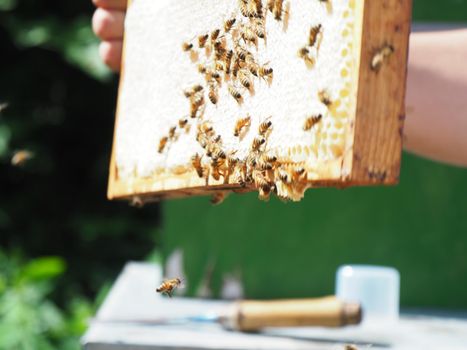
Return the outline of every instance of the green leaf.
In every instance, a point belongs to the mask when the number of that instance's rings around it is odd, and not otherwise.
[[[23,269],[21,273],[21,277],[27,280],[41,280],[50,279],[56,277],[60,275],[64,272],[66,268],[66,264],[64,260],[59,257],[43,257],[35,259],[29,262]]]

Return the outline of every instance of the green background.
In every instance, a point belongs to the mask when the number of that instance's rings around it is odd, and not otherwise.
[[[300,203],[283,203],[276,199],[266,203],[258,201],[255,194],[231,195],[221,206],[212,206],[206,197],[168,201],[164,206],[163,248],[166,258],[175,248],[181,248],[184,253],[184,268],[188,278],[188,293],[195,294],[208,270],[213,269],[211,283],[214,294],[218,295],[223,276],[230,273],[239,276],[244,284],[246,296],[253,298],[268,298],[318,296],[333,293],[336,268],[342,264],[371,264],[393,266],[401,272],[401,302],[403,306],[449,307],[467,308],[467,170],[439,164],[404,153],[400,183],[397,187],[334,189],[310,189]],[[414,1],[413,20],[424,21],[467,21],[467,5],[465,1]]]

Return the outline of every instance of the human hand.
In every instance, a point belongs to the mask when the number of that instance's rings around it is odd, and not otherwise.
[[[99,47],[99,53],[104,63],[114,71],[119,71],[121,62],[123,41],[124,21],[127,5],[127,0],[92,0],[94,4],[97,8],[94,13],[92,20],[92,27],[94,32],[102,41]]]

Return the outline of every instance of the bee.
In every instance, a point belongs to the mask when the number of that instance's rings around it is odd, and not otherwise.
[[[206,79],[209,83],[216,82],[217,84],[221,84],[221,77],[219,73],[217,72],[210,72],[206,74]]]
[[[268,170],[272,170],[273,166],[273,164],[269,162],[268,162],[261,157],[258,157],[257,160],[257,169],[264,171]]]
[[[188,119],[184,118],[186,119],[179,119],[178,124],[181,129],[185,127],[187,125],[188,121]]]
[[[235,125],[234,130],[234,135],[235,137],[239,137],[242,132],[243,131],[250,127],[251,123],[251,118],[250,116],[246,116],[248,117],[238,119]]]
[[[31,152],[27,150],[19,150],[14,153],[11,159],[11,165],[16,166],[24,166],[26,162],[33,158],[34,154]]]
[[[272,122],[269,120],[261,123],[258,128],[258,131],[261,136],[265,136],[270,130],[272,126]]]
[[[321,3],[325,4],[326,8],[328,13],[331,14],[332,12],[332,4],[331,0],[317,0]]]
[[[190,43],[184,42],[182,45],[182,50],[185,52],[189,52],[191,49],[192,51],[193,45],[194,44]]]
[[[259,38],[264,39],[266,35],[265,28],[265,24],[264,19],[260,18],[256,18],[252,24],[254,33],[255,33]]]
[[[219,191],[215,193],[214,193],[211,198],[211,203],[214,205],[218,205],[222,203],[226,198],[228,196],[228,192],[226,191]]]
[[[237,45],[236,48],[236,53],[239,58],[244,61],[246,61],[247,57],[252,57],[252,53],[246,49],[239,45]]]
[[[243,26],[241,29],[240,34],[241,38],[246,42],[250,42],[254,44],[256,44],[256,40],[257,36],[255,32],[247,26]]]
[[[322,118],[322,114],[317,114],[319,115],[312,115],[306,118],[305,122],[303,126],[303,130],[306,131],[310,130],[313,126],[320,122]]]
[[[220,148],[215,148],[212,153],[211,159],[226,159],[226,155],[224,151]]]
[[[225,72],[226,74],[230,74],[232,58],[233,58],[233,52],[234,51],[230,50],[226,53],[225,58]]]
[[[204,122],[198,125],[198,131],[202,134],[210,136],[211,135],[214,133],[214,128],[213,130],[212,124],[211,126],[208,122]]]
[[[275,0],[268,0],[267,4],[267,8],[272,14],[274,10]]]
[[[251,85],[251,82],[244,70],[240,70],[238,74],[238,78],[240,82],[246,89],[250,89]]]
[[[183,92],[185,97],[188,98],[192,97],[195,94],[202,91],[204,87],[198,84],[188,89],[184,90],[184,92]]]
[[[298,57],[304,60],[307,65],[307,66],[311,67],[314,66],[315,62],[315,60],[311,55],[310,50],[306,47],[302,47],[298,52]]]
[[[257,65],[254,63],[248,63],[247,67],[251,74],[255,76],[256,77],[258,77],[258,65]]]
[[[357,346],[356,346],[352,344],[346,344],[344,350],[358,350]]]
[[[204,48],[207,41],[209,37],[209,35],[207,34],[202,35],[198,36],[198,44],[199,48]]]
[[[272,188],[268,185],[269,186],[261,187],[258,190],[258,197],[260,200],[267,201],[269,200],[271,189]]]
[[[170,297],[172,297],[172,295],[175,289],[181,286],[182,282],[183,281],[179,278],[175,278],[173,279],[165,280],[156,290],[156,292],[164,294],[166,294]]]
[[[145,204],[143,200],[140,196],[135,196],[133,197],[132,197],[130,202],[129,205],[133,207],[140,208],[142,208],[144,205]]]
[[[220,34],[220,29],[215,29],[215,30],[211,32],[211,41],[212,43],[216,42],[216,41],[218,38]]]
[[[277,162],[277,158],[276,156],[266,155],[268,154],[263,154],[261,157],[263,161],[270,163],[274,163]]]
[[[165,136],[161,138],[159,142],[158,151],[160,153],[162,153],[164,149],[165,148],[168,141],[168,137]]]
[[[221,169],[225,163],[225,160],[221,158],[215,158],[217,159],[212,159],[211,164],[211,175],[215,180],[219,180],[221,175],[223,175],[223,171]]]
[[[256,152],[260,149],[260,148],[266,141],[266,139],[262,137],[255,137],[252,143],[251,147],[251,151]]]
[[[262,78],[272,78],[273,74],[273,68],[272,68],[265,66],[260,66],[258,70],[258,75]]]
[[[278,21],[279,21],[282,19],[283,7],[283,0],[275,0],[272,13],[273,11],[274,19]]]
[[[202,74],[206,74],[207,72],[207,68],[206,66],[202,64],[198,64],[198,72]]]
[[[214,84],[210,84],[209,88],[209,92],[208,95],[209,99],[213,104],[217,104],[218,100],[218,96],[216,86]]]
[[[241,104],[242,100],[242,96],[239,90],[232,85],[229,85],[228,90],[230,94],[237,102],[237,103]]]
[[[288,172],[282,169],[278,169],[277,172],[277,176],[282,182],[286,184],[290,184],[292,181],[292,179]]]
[[[250,0],[238,0],[240,11],[244,17],[249,17],[248,6],[248,1]]]
[[[236,21],[236,18],[232,18],[227,20],[224,22],[224,31],[227,33],[231,30],[234,25]]]
[[[329,95],[328,91],[324,90],[320,90],[318,93],[318,97],[321,102],[322,103],[329,108],[331,106],[332,102],[331,98]]]
[[[371,64],[371,69],[375,71],[379,71],[384,61],[388,59],[390,55],[394,52],[394,48],[390,45],[386,45],[376,52],[372,59]]]
[[[262,18],[263,16],[262,0],[254,0],[256,7],[257,16],[256,17]]]
[[[169,139],[173,139],[175,137],[176,129],[178,127],[174,126],[170,128],[169,131]]]
[[[197,173],[200,178],[202,178],[204,174],[204,170],[201,163],[202,157],[199,156],[197,152],[191,159],[191,162]]]
[[[302,167],[297,167],[293,169],[293,178],[295,181],[300,180],[304,178],[306,178],[306,170]]]
[[[319,24],[315,26],[311,26],[308,40],[308,44],[311,48],[312,47],[317,43],[318,40],[318,48],[319,46],[318,36],[320,36],[321,32],[322,26],[323,25]]]
[[[262,188],[267,189],[265,188],[270,188],[270,184],[266,178],[266,177],[261,174],[262,173],[258,171],[254,171],[253,174],[253,179],[257,188]]]

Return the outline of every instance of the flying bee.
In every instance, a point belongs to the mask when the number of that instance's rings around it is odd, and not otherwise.
[[[162,153],[164,149],[165,148],[168,141],[168,137],[165,136],[161,138],[159,142],[158,151],[160,153]]]
[[[224,22],[224,31],[227,33],[231,30],[234,25],[236,21],[236,18],[232,18],[227,20]]]
[[[248,1],[249,0],[238,0],[240,11],[244,17],[249,17],[248,10],[248,5],[247,7]]]
[[[16,166],[22,166],[26,164],[26,162],[33,158],[34,154],[31,152],[27,150],[19,150],[14,153],[11,159],[11,165]]]
[[[216,86],[214,84],[210,84],[209,86],[209,90],[208,97],[212,104],[217,104],[218,100],[218,95]]]
[[[252,143],[251,147],[251,151],[256,152],[260,149],[260,148],[266,141],[266,139],[262,137],[255,137]]]
[[[189,120],[185,118],[183,119],[179,119],[178,124],[181,129],[185,127],[187,125],[188,121]]]
[[[310,130],[311,128],[321,121],[322,117],[322,114],[317,114],[319,115],[312,115],[306,118],[306,119],[303,126],[303,130],[306,131]]]
[[[238,73],[238,78],[242,86],[243,85],[246,89],[250,89],[251,85],[251,82],[246,73],[244,70],[240,70]]]
[[[246,116],[248,117],[238,119],[235,125],[234,130],[234,135],[235,137],[239,137],[241,133],[251,126],[251,118],[250,116]]]
[[[317,43],[318,43],[317,48],[319,48],[319,43],[320,39],[317,37],[321,37],[322,24],[319,24],[315,26],[311,26],[308,40],[308,44],[311,48],[312,47]]]
[[[202,35],[198,36],[198,44],[199,48],[204,48],[209,37],[209,35],[207,34]]]
[[[318,90],[318,97],[321,102],[322,103],[329,108],[331,106],[332,102],[331,98],[328,92],[329,91],[324,90],[320,90],[319,92]]]
[[[218,205],[222,203],[226,198],[227,197],[229,192],[227,191],[219,191],[215,193],[214,193],[211,198],[211,203],[214,205]]]
[[[371,64],[371,69],[375,71],[379,71],[384,61],[388,59],[390,55],[394,52],[394,48],[390,45],[386,45],[376,52],[372,59]]]
[[[178,127],[174,126],[170,128],[169,131],[169,139],[173,139],[175,138],[176,128]]]
[[[258,70],[258,73],[259,77],[267,79],[270,78],[272,78],[273,74],[273,68],[272,68],[265,66],[260,66]]]
[[[164,294],[166,294],[170,297],[172,297],[172,295],[175,289],[181,286],[182,282],[183,281],[179,278],[175,278],[173,279],[165,280],[156,290],[156,292]]]
[[[252,53],[246,49],[241,46],[242,45],[237,45],[236,48],[236,53],[239,58],[244,61],[248,58],[246,57],[252,57]]]
[[[208,72],[205,77],[206,81],[209,83],[216,82],[217,84],[221,84],[222,80],[220,74],[217,72]]]
[[[228,88],[228,90],[230,94],[237,102],[237,103],[241,104],[242,102],[242,96],[239,90],[232,85],[229,85]]]
[[[188,52],[192,50],[193,46],[193,44],[191,43],[184,42],[182,45],[182,49],[184,52]]]
[[[255,17],[261,18],[263,17],[263,13],[262,0],[254,0],[256,7],[257,16]]]
[[[256,77],[258,77],[258,65],[254,63],[249,64],[248,62],[247,67],[251,74],[255,76]]]
[[[225,62],[223,61],[216,61],[215,66],[215,70],[218,71],[224,71],[225,69]]]
[[[197,152],[191,159],[192,164],[196,171],[199,177],[202,178],[204,174],[204,170],[201,163],[202,157],[199,156]]]
[[[204,87],[198,84],[188,89],[184,90],[184,92],[183,92],[185,97],[189,98],[196,94],[197,93],[202,91]]]
[[[258,9],[257,2],[256,0],[249,0],[247,3],[247,9],[248,17],[258,17],[259,15]]]

